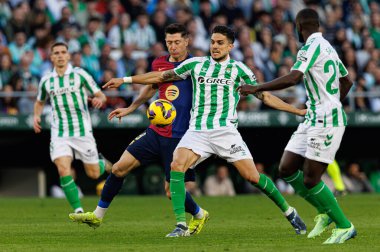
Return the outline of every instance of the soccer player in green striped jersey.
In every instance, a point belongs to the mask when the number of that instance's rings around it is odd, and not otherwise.
[[[332,193],[320,178],[326,170],[327,166],[334,161],[335,155],[341,143],[347,121],[341,102],[346,96],[353,83],[349,78],[347,70],[338,56],[335,50],[319,31],[319,18],[317,12],[311,9],[303,9],[297,14],[296,25],[301,43],[305,43],[298,53],[297,60],[289,74],[266,83],[254,86],[243,85],[240,89],[241,94],[254,94],[258,92],[283,89],[297,84],[303,79],[306,89],[308,98],[307,105],[308,109],[304,122],[300,124],[297,130],[292,136],[284,152],[280,165],[280,175],[293,186],[296,192],[310,203],[319,211],[315,219],[316,225],[312,231],[308,234],[308,238],[313,238],[320,235],[328,226],[331,222],[335,222],[336,226],[330,238],[326,240],[325,244],[341,243],[356,236],[356,231],[353,225],[345,216]]]
[[[77,187],[71,175],[71,165],[74,154],[76,159],[82,160],[86,173],[90,178],[97,179],[105,170],[109,170],[113,167],[108,160],[98,154],[95,140],[93,136],[90,115],[88,111],[87,103],[88,99],[87,92],[94,96],[91,101],[94,108],[100,108],[106,101],[106,97],[100,90],[93,79],[87,72],[80,68],[73,68],[69,63],[70,57],[67,44],[58,42],[52,45],[50,58],[54,67],[53,71],[43,76],[40,82],[38,92],[37,99],[34,106],[34,129],[35,133],[41,133],[41,116],[46,99],[48,95],[50,96],[52,112],[51,129],[50,156],[57,168],[60,178],[60,183],[68,201],[75,212],[84,212],[79,197]]]
[[[185,194],[184,175],[188,168],[192,168],[207,158],[214,154],[218,155],[234,165],[242,176],[257,187],[271,199],[281,210],[295,229],[297,234],[306,234],[306,227],[294,208],[290,207],[271,180],[263,174],[259,174],[256,168],[251,154],[237,129],[237,116],[236,107],[240,97],[237,88],[242,84],[256,85],[256,78],[249,68],[240,62],[230,59],[229,54],[233,47],[234,39],[234,32],[226,26],[216,26],[212,32],[210,48],[211,57],[197,57],[186,60],[173,70],[169,70],[162,72],[152,72],[136,76],[112,79],[102,87],[116,87],[124,83],[131,83],[152,84],[184,79],[190,76],[193,84],[193,102],[189,129],[182,138],[173,155],[173,161],[171,165],[170,186],[173,207],[177,223],[176,228],[166,237],[177,237],[190,235],[186,226],[185,205]],[[274,108],[300,115],[304,115],[304,111],[295,108],[267,92],[263,92],[256,96],[266,104]]]

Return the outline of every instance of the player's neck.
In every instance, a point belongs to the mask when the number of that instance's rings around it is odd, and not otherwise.
[[[63,76],[66,71],[68,67],[68,65],[61,67],[57,67],[56,65],[55,69],[56,71],[59,76]]]
[[[169,60],[169,62],[179,62],[184,61],[187,57],[188,54],[187,53],[177,58],[175,58],[170,55]]]

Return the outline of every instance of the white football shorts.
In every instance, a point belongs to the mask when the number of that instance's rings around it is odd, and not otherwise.
[[[301,123],[293,134],[286,147],[285,150],[298,154],[309,159],[314,160],[328,164],[332,163],[334,161],[336,153],[340,146],[341,141],[346,127],[330,127],[324,128],[307,125]]]
[[[229,127],[227,128],[203,131],[188,130],[180,141],[176,148],[186,148],[191,150],[197,154],[201,156],[197,161],[191,168],[193,168],[200,163],[209,157],[214,154],[224,159],[228,162],[232,163],[239,160],[248,159],[253,159],[251,154],[248,148],[242,138],[240,134],[236,128]]]
[[[52,161],[60,157],[66,156],[70,156],[76,159],[78,159],[87,164],[97,164],[99,161],[97,148],[95,140],[92,136],[85,136],[83,137],[58,137],[51,139],[50,144],[50,156]]]

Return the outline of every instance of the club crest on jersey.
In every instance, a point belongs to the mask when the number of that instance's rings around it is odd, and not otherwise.
[[[74,84],[74,78],[72,77],[70,77],[69,82],[70,86],[73,86]]]
[[[178,87],[174,85],[171,85],[166,89],[165,94],[166,98],[170,101],[172,101],[178,98],[179,94],[179,91]]]
[[[232,70],[231,67],[227,67],[225,71],[226,73],[230,74]]]

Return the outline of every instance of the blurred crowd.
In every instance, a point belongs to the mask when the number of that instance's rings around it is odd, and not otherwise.
[[[380,2],[368,0],[208,0],[36,0],[0,0],[0,112],[13,115],[32,112],[37,89],[40,78],[52,68],[49,58],[49,47],[56,41],[66,42],[69,46],[73,66],[80,66],[89,72],[100,85],[111,78],[144,73],[150,70],[150,66],[153,59],[166,53],[164,34],[165,25],[175,22],[184,23],[190,32],[190,53],[194,56],[208,55],[210,32],[215,25],[228,25],[234,28],[237,39],[231,55],[233,59],[242,61],[254,71],[259,82],[263,82],[288,73],[296,58],[297,51],[300,45],[297,38],[294,21],[296,13],[301,9],[307,7],[318,10],[321,20],[321,30],[336,49],[355,84],[344,104],[346,111],[380,111]],[[141,87],[140,85],[124,85],[121,89],[108,92],[108,102],[102,109],[106,112],[118,107],[125,107],[133,101]],[[276,94],[296,107],[303,107],[306,99],[304,88],[301,84]],[[259,110],[266,109],[256,98],[244,96],[238,106],[238,110]]]

